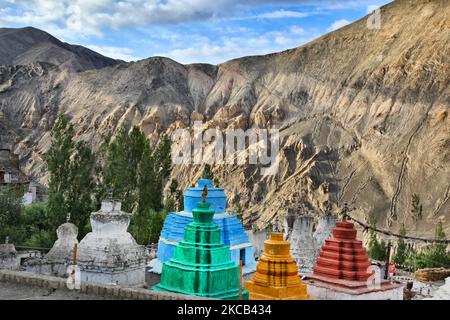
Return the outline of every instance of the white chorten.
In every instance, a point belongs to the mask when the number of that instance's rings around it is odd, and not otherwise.
[[[50,251],[43,257],[25,259],[23,266],[27,272],[62,277],[67,277],[67,267],[70,265],[74,255],[74,245],[78,243],[77,237],[78,233],[78,229],[73,223],[64,223],[57,228],[57,239]]]
[[[127,230],[129,226],[131,214],[121,211],[121,203],[113,200],[104,200],[102,204],[100,211],[92,213],[90,219],[92,231],[86,235],[79,245],[78,258],[78,266],[81,271],[81,281],[108,284],[115,284],[123,286],[131,286],[140,285],[145,283],[145,271],[146,259],[144,247],[137,244],[135,240]]]

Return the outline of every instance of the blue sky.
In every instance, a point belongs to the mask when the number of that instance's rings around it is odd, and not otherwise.
[[[391,2],[387,0],[336,1],[330,0],[317,1],[307,0],[185,0],[0,0],[0,27],[18,27],[31,26],[42,29],[64,41],[85,46],[110,57],[131,61],[157,55],[169,57],[181,63],[191,63],[200,62],[217,64],[241,56],[265,54],[299,46],[348,23],[358,20],[376,7]]]

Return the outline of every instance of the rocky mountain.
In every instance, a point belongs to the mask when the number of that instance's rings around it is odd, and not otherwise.
[[[174,129],[191,127],[194,120],[204,120],[204,128],[280,128],[279,172],[272,176],[261,176],[259,165],[214,165],[213,172],[227,190],[231,209],[239,202],[243,207],[245,222],[254,221],[260,228],[277,217],[282,217],[303,205],[311,209],[322,210],[329,202],[335,207],[345,202],[357,209],[351,214],[363,220],[366,215],[375,215],[383,227],[396,231],[401,223],[406,223],[408,233],[419,235],[432,235],[438,219],[442,220],[446,230],[450,235],[450,169],[450,88],[450,1],[413,1],[399,0],[381,8],[382,29],[368,29],[365,18],[298,48],[264,56],[245,57],[214,66],[205,64],[183,65],[169,59],[160,57],[79,72],[74,72],[50,61],[0,66],[0,134],[14,140],[24,171],[46,181],[44,161],[50,142],[50,131],[58,112],[70,118],[75,127],[77,138],[87,140],[97,147],[102,134],[114,134],[120,126],[139,125],[150,139],[155,140],[164,132],[171,133]],[[189,186],[202,174],[201,166],[175,166],[173,174],[185,188]],[[419,194],[423,208],[423,218],[417,222],[413,221],[411,199],[414,193]]]
[[[46,32],[30,27],[18,29],[4,28],[0,28],[0,64],[5,65],[26,65],[37,62],[47,62],[58,66],[62,69],[66,68],[77,71],[83,71],[91,69],[97,69],[114,65],[120,62],[120,61],[105,57],[93,51],[81,46],[71,45],[60,41]]]

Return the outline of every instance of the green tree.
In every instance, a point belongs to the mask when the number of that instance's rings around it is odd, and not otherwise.
[[[146,244],[157,243],[159,238],[160,233],[162,229],[164,221],[167,215],[167,210],[156,211],[153,209],[146,209],[142,214],[142,216],[137,215],[133,215],[130,228],[130,232],[135,236],[136,241],[140,244]],[[141,220],[145,221],[143,224]]]
[[[49,174],[49,193],[48,208],[49,212],[52,216],[51,222],[52,224],[52,228],[56,228],[59,224],[63,223],[67,213],[67,205],[66,198],[69,192],[70,184],[70,173],[71,157],[74,147],[73,136],[74,132],[72,127],[63,116],[59,116],[56,121],[51,133],[51,145],[47,154],[46,162]]]
[[[149,228],[148,239],[148,243],[157,243],[162,229],[163,227],[164,221],[167,215],[167,211],[163,210],[157,212],[153,210],[150,210],[149,214],[150,218]]]
[[[22,208],[22,200],[23,188],[19,185],[12,184],[8,185],[0,186],[0,243],[3,243],[7,236],[11,242],[19,243],[22,239],[22,233],[20,229],[21,216]]]
[[[405,242],[404,238],[399,238],[397,242],[397,246],[396,251],[394,258],[394,263],[401,265],[402,265],[406,262],[408,252],[406,243]],[[405,226],[403,223],[400,228],[399,233],[402,237],[406,235],[406,231]]]
[[[97,208],[101,206],[101,201],[105,199],[108,193],[108,186],[106,180],[106,176],[105,171],[108,169],[106,165],[110,146],[111,136],[109,135],[102,135],[101,141],[99,149],[95,157],[95,165],[94,169],[95,171],[94,175],[95,181],[95,187],[94,196]]]
[[[179,211],[183,210],[184,204],[183,194],[181,190],[179,188],[179,184],[177,180],[176,179],[172,179],[169,188],[169,195],[167,196],[165,208],[168,212],[175,211]]]
[[[204,172],[204,176],[202,176],[206,179],[210,179],[208,180],[214,181],[214,174],[213,176],[211,165],[207,164],[205,164]]]
[[[429,245],[417,252],[413,250],[411,250],[405,263],[410,266],[414,266],[416,269],[429,268],[440,268],[438,267],[450,268],[450,254],[447,250],[447,244],[443,243],[436,243]],[[442,240],[446,239],[446,235],[443,230],[443,226],[440,220],[436,227],[435,232],[435,240]]]
[[[372,259],[382,261],[386,261],[386,244],[382,239],[381,243],[378,239],[376,231],[372,229],[370,229],[369,237],[368,252],[367,250],[368,256]],[[376,228],[377,222],[377,221],[375,217],[371,217],[370,219],[369,217],[369,224],[371,228]]]
[[[415,192],[412,196],[412,208],[411,212],[412,214],[413,220],[417,222],[418,221],[422,219],[423,211],[423,207],[421,203],[420,196],[417,194]]]
[[[67,212],[71,213],[72,221],[79,229],[79,236],[84,236],[88,230],[89,215],[95,208],[93,197],[96,188],[95,167],[95,157],[87,143],[83,141],[76,143],[73,141],[74,133],[73,128],[63,116],[59,116],[51,133],[52,141],[46,158],[49,175],[49,195],[48,206],[49,226],[51,230],[56,230],[57,227],[66,221]],[[52,232],[50,237],[56,240],[56,235]]]
[[[104,166],[104,182],[108,189],[112,189],[115,198],[121,199],[124,211],[133,212],[134,207],[137,205],[137,201],[138,167],[143,155],[147,142],[145,137],[136,125],[128,134],[124,127],[120,129],[114,140],[109,143],[106,159]]]
[[[132,212],[133,216],[130,231],[139,243],[143,243],[149,239],[149,231],[153,222],[157,221],[149,212],[160,212],[163,207],[163,184],[170,174],[171,170],[171,156],[170,141],[165,135],[152,151],[149,141],[136,125],[129,133],[122,127],[113,141],[105,139],[102,148],[102,158],[104,159],[102,179],[107,188],[113,190],[114,196],[122,201],[124,211]],[[101,196],[106,191],[100,189],[97,193]]]
[[[168,178],[171,173],[172,164],[171,153],[171,144],[170,140],[167,135],[163,135],[155,150],[154,155],[157,170],[155,171],[159,172],[160,176],[163,180]]]
[[[54,238],[56,237],[56,230],[52,228],[52,223],[49,216],[46,203],[37,203],[31,205],[24,208],[22,218],[22,225],[24,228],[25,237],[24,238],[24,245],[34,247],[51,248],[54,242]]]
[[[450,268],[450,253],[447,252],[447,245],[443,243],[434,243],[434,244],[427,246],[419,257],[419,267],[432,268],[442,267],[446,268]],[[446,235],[443,229],[442,221],[439,221],[436,227],[435,232],[435,240],[446,240]]]
[[[161,193],[161,190],[155,190],[155,180],[154,161],[150,151],[150,147],[146,144],[141,161],[138,165],[137,198],[137,204],[134,216],[135,216],[136,229],[136,239],[139,244],[144,240],[144,230],[146,226],[148,215],[148,210],[160,206],[154,203],[155,199],[154,193]]]
[[[236,215],[241,222],[243,221],[243,211],[242,206],[239,202],[236,206],[235,211],[236,211]]]
[[[95,157],[87,143],[83,141],[79,141],[75,146],[72,159],[69,168],[69,186],[66,201],[67,210],[71,213],[72,223],[78,226],[79,232],[79,236],[82,237],[89,231],[89,221],[90,213],[95,210],[95,205],[93,197],[96,189],[95,176]]]

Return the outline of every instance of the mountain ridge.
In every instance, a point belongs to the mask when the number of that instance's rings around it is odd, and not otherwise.
[[[25,65],[37,62],[46,62],[54,64],[62,68],[67,68],[76,71],[83,71],[91,69],[97,69],[124,62],[106,57],[80,45],[72,45],[61,41],[44,31],[31,27],[25,27],[23,28],[0,28],[0,43],[3,43],[0,47],[0,64],[5,65]]]

